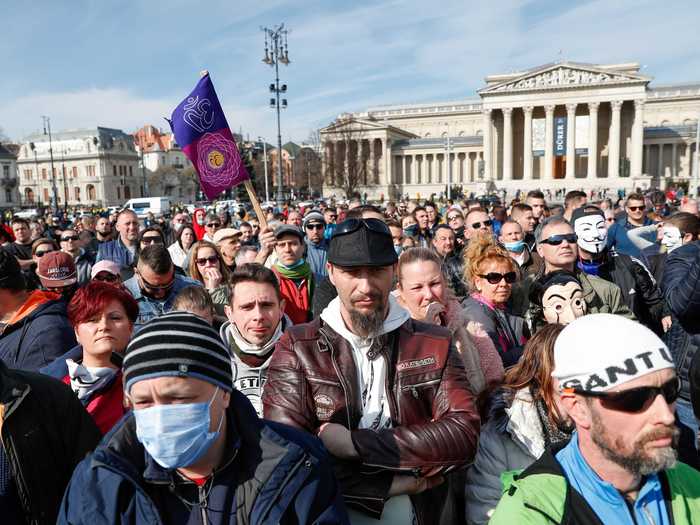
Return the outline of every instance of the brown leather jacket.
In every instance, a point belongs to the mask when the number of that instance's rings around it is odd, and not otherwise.
[[[380,515],[395,473],[429,476],[442,475],[471,463],[476,451],[480,422],[474,398],[469,389],[462,362],[452,346],[448,329],[410,319],[396,330],[377,339],[368,353],[370,359],[381,353],[385,355],[390,373],[385,380],[394,428],[379,431],[357,428],[361,415],[361,394],[351,344],[318,318],[311,323],[290,327],[278,342],[269,366],[263,401],[265,418],[284,423],[315,434],[324,422],[339,423],[352,430],[352,439],[362,462],[335,459],[336,471],[347,504],[376,517]],[[447,485],[443,484],[411,498],[420,524],[437,523],[447,495]]]

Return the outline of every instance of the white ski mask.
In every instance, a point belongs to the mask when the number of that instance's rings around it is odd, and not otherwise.
[[[605,219],[603,213],[590,213],[592,214],[583,215],[575,219],[574,224],[574,229],[578,239],[577,243],[579,247],[587,252],[594,254],[600,254],[605,248],[607,240],[607,231]]]
[[[661,243],[666,248],[668,253],[670,253],[678,247],[682,246],[683,242],[683,236],[678,228],[674,226],[668,225],[669,226],[664,225],[663,230],[663,235]]]

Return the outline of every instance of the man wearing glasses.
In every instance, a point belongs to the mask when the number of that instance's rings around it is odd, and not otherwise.
[[[91,256],[82,246],[82,242],[77,232],[72,229],[67,229],[62,231],[60,238],[60,246],[62,251],[72,256],[77,272],[78,284],[81,286],[88,283],[91,278],[91,270],[94,260]]]
[[[218,216],[212,212],[208,212],[205,218],[205,233],[202,239],[210,242],[214,242],[214,236],[217,231],[222,228],[222,223]]]
[[[537,252],[544,261],[544,273],[562,269],[575,273],[582,285],[588,313],[611,313],[634,319],[634,315],[624,302],[620,288],[615,284],[594,275],[588,275],[577,267],[578,252],[577,237],[572,226],[561,216],[552,216],[541,222],[535,232],[535,237]],[[512,300],[521,300],[523,298],[514,298]]]
[[[318,435],[332,456],[352,523],[370,523],[370,517],[385,523],[437,523],[448,498],[444,476],[452,470],[469,464],[475,453],[479,422],[473,396],[469,390],[462,362],[452,345],[449,332],[440,326],[413,321],[391,294],[398,260],[390,231],[382,219],[353,217],[339,224],[328,248],[328,274],[338,294],[313,322],[289,328],[277,344],[270,363],[263,399],[264,418],[290,425]]]
[[[646,209],[644,196],[638,193],[632,193],[627,199],[625,206],[626,217],[622,217],[615,222],[609,229],[608,234],[608,248],[614,248],[617,252],[636,257],[640,255],[639,249],[633,244],[628,235],[629,231],[638,227],[650,225],[654,223],[646,216]]]
[[[674,411],[680,385],[669,349],[654,333],[636,322],[608,314],[585,315],[567,325],[558,337],[554,347],[554,370],[552,376],[561,393],[556,402],[559,411],[567,415],[576,429],[566,446],[546,451],[538,460],[506,485],[503,496],[489,523],[494,524],[534,523],[679,524],[698,523],[700,515],[700,473],[677,460],[678,430],[675,425]]]
[[[188,286],[201,286],[200,282],[176,273],[169,252],[163,244],[150,244],[140,252],[134,276],[124,282],[126,288],[132,295],[139,305],[139,313],[135,326],[135,332],[142,325],[152,319],[170,311],[176,296],[182,289]]]
[[[468,211],[465,217],[465,226],[464,235],[467,242],[477,235],[482,234],[493,235],[493,221],[489,216],[486,211],[480,208],[475,208]]]
[[[335,230],[338,217],[337,209],[333,207],[328,207],[323,213],[324,221],[326,225],[324,232],[324,238],[329,241],[332,235]]]
[[[304,219],[303,224],[305,234],[306,254],[306,259],[311,267],[317,282],[327,275],[326,265],[327,257],[328,242],[324,237],[326,225],[323,215],[319,210],[313,210],[308,213]]]

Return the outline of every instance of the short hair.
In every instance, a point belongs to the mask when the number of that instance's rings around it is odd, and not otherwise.
[[[545,198],[544,194],[542,191],[538,190],[531,190],[526,194],[526,199],[529,198],[533,198],[540,199],[544,200]]]
[[[279,283],[273,271],[266,267],[258,263],[249,263],[236,268],[230,278],[229,282],[230,300],[233,300],[236,285],[243,282],[253,282],[272,286],[279,301],[282,299]]]
[[[402,227],[398,220],[394,219],[388,219],[385,221],[388,227],[396,227],[402,229]]]
[[[535,231],[535,241],[538,246],[541,242],[544,230],[549,226],[552,226],[561,224],[565,224],[571,227],[571,224],[562,216],[558,215],[554,215],[547,218],[540,222]]]
[[[533,209],[530,205],[523,203],[518,203],[514,205],[513,206],[511,210],[511,216],[513,216],[516,211],[518,216],[523,213],[530,211],[530,212],[534,210]]]
[[[14,292],[22,291],[26,289],[26,282],[16,257],[4,249],[0,249],[0,280],[2,280],[0,287],[1,289],[10,290]]]
[[[248,244],[249,245],[242,245],[235,257],[236,265],[238,265],[240,260],[241,262],[245,255],[249,252],[255,252],[256,254],[260,251],[256,246]]]
[[[219,221],[219,215],[213,212],[207,212],[205,216],[205,225],[211,221]]]
[[[504,221],[501,227],[501,231],[505,225],[509,224],[513,224],[518,226],[522,231],[522,227],[519,222],[511,218],[508,218],[508,219]]]
[[[32,244],[32,248],[31,250],[32,256],[35,255],[36,250],[38,246],[45,244],[50,244],[54,250],[58,250],[59,248],[57,244],[54,240],[49,238],[44,237],[35,240]]]
[[[11,226],[13,226],[16,224],[22,224],[29,228],[30,224],[28,220],[24,218],[20,217],[14,216],[11,221]]]
[[[627,206],[630,201],[640,201],[644,203],[645,199],[643,195],[639,193],[635,192],[636,193],[631,193],[627,198],[625,202],[625,206],[626,204]]]
[[[443,229],[447,230],[450,232],[454,234],[454,230],[448,225],[443,223],[440,223],[435,226],[432,233],[436,234],[438,230]]]
[[[700,219],[694,214],[687,212],[677,212],[664,220],[664,224],[675,226],[681,233],[683,235],[690,233],[696,240],[700,234]]]
[[[564,203],[566,208],[570,208],[569,207],[571,203],[578,200],[582,198],[587,198],[587,194],[585,192],[578,190],[572,190],[565,195],[565,199]]]
[[[399,284],[401,281],[402,269],[407,265],[419,261],[428,262],[432,262],[436,264],[438,268],[442,269],[442,262],[439,255],[431,249],[424,247],[414,247],[403,251],[399,257],[397,268],[397,277]],[[444,276],[442,281],[445,281]]]
[[[363,214],[367,212],[372,212],[384,216],[383,212],[378,208],[375,205],[362,205],[347,211],[345,219],[351,219],[353,218],[358,219],[362,218]]]
[[[181,311],[195,313],[194,311],[209,311],[213,317],[216,314],[213,302],[209,293],[204,287],[193,285],[184,288],[178,293],[174,300],[172,310],[177,311]]]
[[[133,210],[129,208],[124,208],[117,213],[116,221],[118,222],[122,215],[130,214],[132,215],[138,219],[138,217],[137,213]]]
[[[242,221],[239,225],[239,229],[243,228],[244,227],[248,227],[252,229],[252,225],[248,222],[246,221]]]
[[[421,211],[423,211],[427,213],[427,210],[422,206],[417,206],[413,211],[411,215],[417,220],[416,214]]]
[[[70,324],[74,328],[100,314],[110,302],[115,301],[119,302],[125,310],[127,317],[132,324],[136,322],[139,312],[138,304],[129,292],[124,287],[104,282],[94,280],[89,282],[75,293],[67,307],[67,313]]]
[[[138,266],[143,265],[149,268],[157,274],[160,275],[164,275],[171,271],[174,267],[169,251],[163,244],[151,244],[142,249],[139,254],[137,264]]]
[[[564,207],[560,204],[554,204],[545,208],[550,211],[551,214],[556,215],[563,215],[564,209]]]
[[[146,233],[155,232],[159,235],[160,238],[162,243],[165,243],[165,238],[163,233],[160,227],[156,226],[149,226],[140,232],[138,237],[139,245],[143,239],[146,234]]]

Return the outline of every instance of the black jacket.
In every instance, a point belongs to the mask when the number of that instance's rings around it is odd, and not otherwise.
[[[0,435],[22,510],[28,523],[55,523],[58,511],[64,491],[76,466],[99,442],[101,435],[93,421],[69,387],[58,380],[34,373],[10,369],[0,360],[0,401],[4,410]]]
[[[460,254],[450,254],[442,259],[442,270],[444,275],[452,290],[459,300],[462,299],[468,295],[467,287],[463,277],[463,266],[461,256]]]

